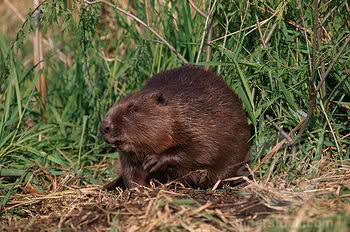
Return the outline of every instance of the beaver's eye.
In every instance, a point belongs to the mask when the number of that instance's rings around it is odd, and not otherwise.
[[[162,106],[166,105],[167,101],[166,103],[166,100],[162,94],[157,94],[155,97],[156,101],[158,105],[162,105]]]
[[[135,113],[136,109],[137,108],[133,105],[132,104],[128,105],[128,112],[131,114]]]

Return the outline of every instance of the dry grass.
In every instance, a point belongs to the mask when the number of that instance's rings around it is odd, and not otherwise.
[[[348,165],[322,164],[322,174],[310,179],[300,180],[292,187],[287,186],[284,175],[273,177],[268,183],[263,180],[247,180],[247,185],[236,188],[226,188],[222,190],[209,191],[188,189],[178,184],[148,188],[141,187],[126,191],[105,192],[98,186],[81,187],[75,186],[65,186],[66,190],[43,193],[14,194],[6,206],[1,209],[0,231],[56,231],[60,229],[67,231],[106,231],[113,228],[118,231],[259,231],[269,227],[274,220],[281,222],[287,226],[293,231],[297,231],[301,225],[325,218],[330,218],[340,212],[350,215],[349,201],[350,197],[348,193],[343,194],[341,189],[350,186],[350,170]]]

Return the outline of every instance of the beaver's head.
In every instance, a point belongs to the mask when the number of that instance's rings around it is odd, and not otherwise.
[[[174,131],[173,133],[174,121],[171,112],[171,106],[168,100],[162,92],[154,91],[140,91],[128,96],[121,101],[112,106],[101,123],[100,128],[101,133],[105,141],[117,148],[117,150],[127,153],[144,154],[158,154],[166,150],[174,144]]]

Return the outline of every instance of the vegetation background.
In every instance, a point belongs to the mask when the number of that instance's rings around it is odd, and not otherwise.
[[[345,0],[320,1],[317,8],[314,1],[289,0],[250,1],[192,0],[177,1],[167,0],[73,1],[69,0],[41,1],[40,10],[40,25],[43,60],[32,58],[40,49],[33,47],[33,43],[37,38],[33,2],[28,0],[15,1],[1,0],[0,7],[0,185],[2,210],[11,202],[12,197],[19,193],[34,194],[63,190],[70,186],[82,186],[102,184],[114,175],[118,155],[101,140],[98,128],[101,118],[113,103],[138,88],[152,75],[161,71],[188,63],[200,65],[220,73],[241,98],[253,132],[252,142],[253,170],[256,178],[283,188],[296,188],[303,180],[316,178],[326,173],[336,176],[333,198],[349,205],[350,184],[349,167],[350,145],[350,3]],[[350,225],[349,208],[336,209],[334,215],[341,215],[339,228],[346,228]],[[21,216],[21,210],[4,210],[2,214]],[[46,90],[37,91],[36,86],[44,86],[44,77]]]

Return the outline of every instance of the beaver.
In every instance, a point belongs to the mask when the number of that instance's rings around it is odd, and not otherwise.
[[[117,187],[129,188],[139,185],[147,186],[152,178],[162,183],[177,179],[191,187],[207,188],[211,187],[219,180],[239,175],[248,158],[250,131],[246,116],[239,98],[221,78],[213,72],[194,66],[187,65],[178,68],[160,72],[147,81],[143,89],[128,96],[112,106],[101,123],[100,130],[105,141],[117,149],[120,155],[121,171],[120,176],[109,184],[105,185],[104,189],[111,190]]]

